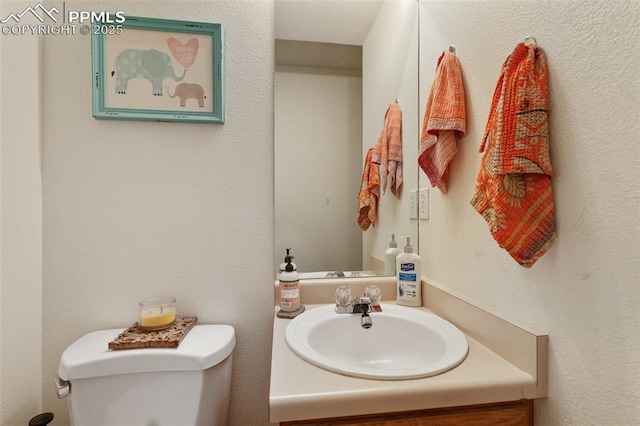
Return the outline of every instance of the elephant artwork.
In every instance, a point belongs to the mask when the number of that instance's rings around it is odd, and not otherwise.
[[[126,94],[129,80],[135,78],[143,78],[149,81],[152,85],[152,92],[154,96],[162,96],[163,92],[163,80],[167,77],[179,82],[183,80],[188,69],[185,69],[180,77],[176,76],[173,68],[172,61],[169,55],[154,49],[145,50],[133,49],[126,49],[119,53],[114,62],[114,69],[111,73],[111,76],[116,75],[116,81],[115,92],[119,94]]]
[[[199,84],[183,82],[177,85],[174,90],[174,92],[172,95],[167,89],[167,93],[170,98],[180,97],[180,106],[185,107],[187,99],[196,99],[200,108],[204,107],[204,99],[206,99],[203,87]]]

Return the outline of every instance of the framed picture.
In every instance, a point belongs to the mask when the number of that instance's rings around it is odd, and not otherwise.
[[[221,24],[193,22],[134,17],[127,17],[122,24],[109,24],[93,23],[92,29],[93,116],[98,119],[109,119],[217,123],[224,123],[223,33]]]

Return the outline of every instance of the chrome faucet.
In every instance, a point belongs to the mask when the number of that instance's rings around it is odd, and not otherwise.
[[[372,312],[372,306],[370,298],[366,296],[361,296],[351,300],[349,304],[336,304],[336,313],[341,314],[362,314],[361,319],[361,326],[366,329],[370,329],[373,324],[369,312]]]
[[[361,320],[361,326],[366,329],[370,329],[372,325],[372,320],[368,313],[370,311],[371,305],[370,301],[368,297],[360,297],[360,303],[353,304],[353,313],[362,313]]]

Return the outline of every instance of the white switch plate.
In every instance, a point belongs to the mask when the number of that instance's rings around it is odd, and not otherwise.
[[[412,219],[418,219],[418,190],[413,190],[409,192],[409,218]]]
[[[420,220],[428,220],[429,216],[429,188],[419,189],[418,196],[418,211]]]

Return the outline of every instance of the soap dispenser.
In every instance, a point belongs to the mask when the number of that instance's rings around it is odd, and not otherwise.
[[[292,257],[290,258],[293,259],[293,256],[290,254],[291,248],[286,248],[286,255],[284,259],[284,262],[280,264],[278,275],[286,270],[287,260],[288,257]],[[291,262],[291,263],[293,267],[293,271],[297,271],[297,266],[295,263]]]
[[[422,306],[421,285],[421,261],[420,256],[413,252],[413,248],[410,244],[410,237],[400,237],[407,238],[407,242],[404,248],[404,252],[399,254],[396,258],[397,280],[397,293],[396,301],[398,305],[413,306]]]
[[[402,252],[397,246],[397,242],[395,240],[395,234],[391,233],[392,234],[384,234],[387,235],[391,235],[391,240],[388,248],[385,252],[384,275],[396,275],[396,256]]]
[[[285,259],[286,261],[285,271],[280,274],[279,278],[278,297],[280,310],[284,312],[292,312],[297,311],[300,307],[300,291],[299,274],[294,269],[292,261],[293,256],[287,255]]]

